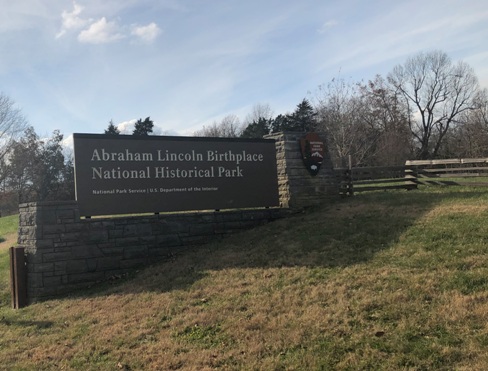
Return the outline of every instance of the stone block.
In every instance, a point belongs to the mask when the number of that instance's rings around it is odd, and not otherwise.
[[[181,245],[181,241],[179,236],[176,234],[168,234],[170,235],[165,235],[157,236],[157,237],[156,241],[157,245],[166,246],[177,246]]]
[[[198,221],[200,223],[214,223],[215,221],[216,213],[210,213],[206,214],[201,214],[197,215]]]
[[[229,222],[238,221],[242,220],[242,212],[238,211],[233,211],[235,212],[226,212],[220,213],[217,215],[216,216],[216,221],[220,223],[223,222]]]
[[[98,258],[96,261],[96,269],[100,271],[104,271],[109,270],[116,269],[120,268],[120,259],[116,257],[104,257],[102,258]]]
[[[120,247],[129,246],[133,246],[138,244],[139,240],[139,238],[137,237],[127,237],[125,238],[118,238],[115,240],[116,244],[116,246],[122,246]]]
[[[54,248],[54,240],[51,238],[38,238],[36,241],[36,246],[39,250],[40,249]]]
[[[66,260],[70,260],[72,256],[70,252],[53,252],[51,253],[43,253],[42,255],[42,259],[44,263],[49,262],[53,262]]]
[[[19,213],[19,225],[22,226],[35,226],[36,224],[36,215],[33,213],[28,212],[20,210]]]
[[[139,258],[135,259],[125,259],[120,261],[120,268],[123,269],[132,269],[138,267],[140,267],[147,264],[147,258]]]
[[[192,236],[212,235],[215,233],[214,228],[214,224],[197,224],[195,225],[191,225],[190,228],[189,235]]]
[[[108,230],[108,234],[109,240],[114,239],[121,237],[123,237],[124,233],[123,229],[122,229],[116,228],[118,229]]]
[[[38,273],[49,272],[53,272],[54,270],[54,263],[51,262],[49,263],[34,264],[33,267],[33,272]]]
[[[100,243],[107,242],[109,239],[108,235],[108,231],[104,230],[93,230],[88,233],[83,233],[82,238],[82,239],[88,243]]]
[[[64,224],[65,232],[71,233],[72,232],[79,232],[86,231],[88,226],[86,224],[80,223],[73,223],[69,224]]]
[[[18,229],[18,231],[19,235],[24,237],[25,239],[34,240],[42,237],[42,229],[41,229],[36,226],[23,226]]]
[[[54,271],[56,275],[65,274],[66,274],[67,270],[67,261],[57,261],[53,263],[54,265]]]
[[[45,207],[38,209],[36,218],[38,223],[42,225],[50,225],[57,224],[58,220],[57,219],[56,210],[51,208],[43,208]]]
[[[223,225],[223,229],[225,230],[229,230],[233,231],[242,230],[243,228],[243,222],[241,221],[237,221],[235,222],[225,222]]]
[[[88,230],[92,231],[97,230],[102,230],[104,229],[103,225],[103,221],[99,219],[85,219],[84,223],[88,226],[87,232]]]
[[[54,251],[63,251],[67,249],[68,247],[68,243],[66,242],[56,242],[56,241],[53,243]]]
[[[123,253],[124,247],[122,246],[114,246],[111,244],[104,244],[98,246],[104,257],[105,256],[121,256]]]
[[[92,283],[98,282],[103,280],[105,276],[104,272],[95,271],[97,272],[92,272],[73,274],[69,274],[68,277],[68,283],[71,284],[81,283],[87,286]]]
[[[130,225],[125,225],[123,231],[123,235],[124,237],[128,237],[137,236],[138,234],[138,230],[137,226],[133,224],[128,224]]]
[[[20,247],[24,247],[25,256],[27,269],[28,270],[36,264],[43,264],[42,253],[37,253],[37,249],[31,249],[30,247],[22,246]]]
[[[186,246],[187,245],[197,245],[209,243],[210,241],[215,240],[218,235],[211,236],[205,235],[201,235],[203,236],[189,236],[181,237],[182,244]]]
[[[62,233],[60,236],[61,240],[62,240],[66,242],[73,241],[79,241],[81,237],[81,233],[79,232],[71,232],[69,233]]]
[[[58,209],[56,212],[57,221],[61,223],[63,223],[65,221],[69,221],[73,222],[76,217],[75,210],[71,208],[65,208],[61,209]]]
[[[38,288],[43,287],[43,277],[42,273],[36,273],[28,272],[27,275],[27,283],[29,288]]]
[[[192,222],[179,222],[174,220],[161,220],[157,223],[152,223],[152,233],[159,234],[182,233],[188,233],[189,229],[189,225]]]
[[[79,259],[75,260],[70,260],[66,262],[66,272],[67,274],[80,273],[87,272],[88,270],[87,264],[85,259]]]
[[[110,220],[105,220],[101,222],[102,226],[103,229],[110,230],[115,228],[115,222]]]
[[[136,232],[138,236],[147,236],[152,234],[152,228],[151,224],[147,223],[142,223],[136,226],[137,230],[137,232]]]
[[[49,277],[43,277],[43,281],[44,287],[49,288],[51,288],[62,285],[62,277],[60,276],[51,276]]]
[[[80,246],[72,247],[71,250],[73,259],[87,258],[91,258],[100,257],[104,255],[100,249],[97,245],[78,245]]]
[[[138,246],[133,246],[129,247],[129,246],[124,248],[123,259],[131,259],[147,257],[148,255],[148,249],[144,247]]]
[[[148,251],[148,255],[150,259],[156,258],[158,259],[162,257],[167,257],[172,254],[170,253],[173,251],[172,246],[168,246],[160,245],[158,246],[149,248]]]
[[[143,235],[139,237],[140,244],[144,245],[149,246],[156,244],[156,240],[157,240],[156,236],[150,235]]]

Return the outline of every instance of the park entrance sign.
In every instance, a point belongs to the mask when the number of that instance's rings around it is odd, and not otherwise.
[[[75,175],[76,197],[81,215],[85,216],[119,214],[261,207],[273,207],[279,205],[275,141],[271,139],[235,139],[157,136],[143,136],[87,134],[74,134]]]

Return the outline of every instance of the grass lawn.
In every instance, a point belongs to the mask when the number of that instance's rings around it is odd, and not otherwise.
[[[1,277],[0,282],[0,369],[165,370],[358,370],[429,370],[433,369],[488,370],[488,189],[461,187],[423,187],[416,191],[364,193],[195,249],[136,273],[133,277],[89,291],[15,310],[10,308],[5,243],[0,244]]]
[[[0,243],[1,243],[5,242],[8,237],[12,237],[17,231],[18,223],[18,215],[10,215],[12,216],[1,217],[0,220]]]
[[[8,248],[11,246],[15,246],[17,237],[18,219],[18,215],[11,215],[13,216],[1,217],[0,220],[0,306],[0,312],[6,305],[10,305],[11,300],[10,291],[10,277],[9,268],[10,270]]]

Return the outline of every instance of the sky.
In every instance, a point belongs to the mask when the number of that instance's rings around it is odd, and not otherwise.
[[[68,139],[72,133],[103,133],[111,120],[129,134],[136,119],[149,117],[154,121],[156,134],[188,135],[229,115],[237,115],[242,122],[256,104],[269,105],[275,115],[292,112],[304,98],[313,99],[319,87],[338,77],[351,81],[367,81],[379,74],[385,77],[397,65],[419,52],[442,50],[455,61],[463,60],[473,68],[482,87],[488,88],[488,8],[486,0],[312,0],[35,0],[0,0],[0,92],[13,99],[39,135],[44,136],[58,129]]]

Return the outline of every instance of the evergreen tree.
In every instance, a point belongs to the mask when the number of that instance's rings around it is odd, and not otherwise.
[[[317,124],[316,118],[317,114],[312,106],[307,99],[303,99],[301,103],[299,103],[293,113],[284,115],[280,114],[270,123],[271,130],[272,132],[287,131],[304,132],[316,130]]]
[[[312,131],[316,129],[316,118],[317,114],[312,106],[307,99],[303,99],[301,103],[298,104],[296,109],[290,117],[291,126],[294,131],[306,131],[304,132]]]
[[[113,120],[110,120],[108,128],[105,130],[105,134],[112,135],[118,135],[120,134],[120,130],[114,125]]]
[[[254,121],[247,126],[244,130],[241,135],[242,138],[261,138],[265,135],[269,134],[271,129],[271,120],[266,119],[261,117],[256,121]]]
[[[150,120],[150,117],[146,117],[144,121],[143,122],[141,118],[135,123],[135,127],[133,131],[133,135],[138,136],[146,136],[153,132],[153,128],[154,124],[152,120]]]
[[[289,131],[290,123],[290,115],[286,114],[287,115],[280,114],[274,118],[271,123],[271,132]]]

